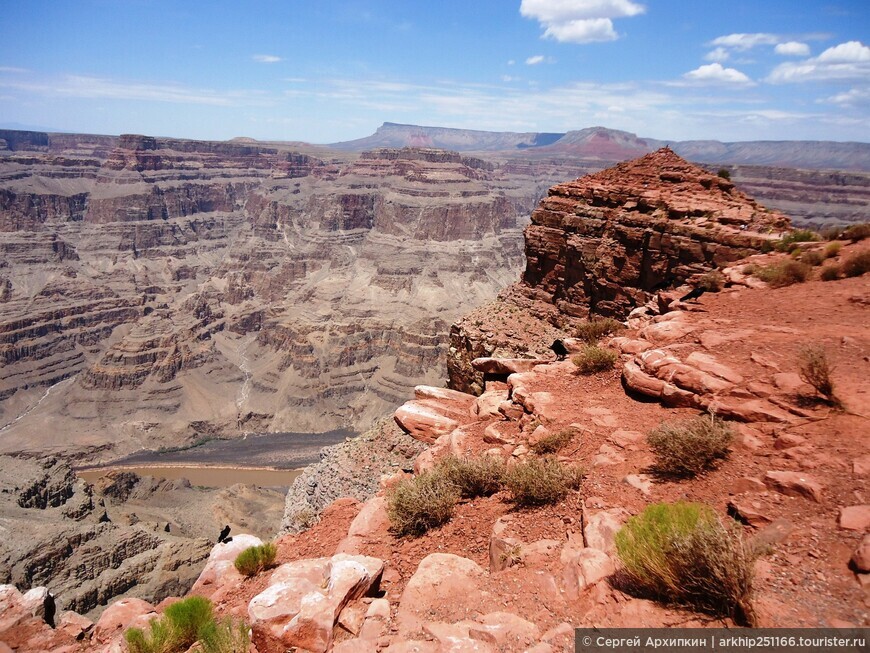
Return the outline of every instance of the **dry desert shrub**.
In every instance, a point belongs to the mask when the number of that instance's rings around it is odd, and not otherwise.
[[[842,243],[835,241],[828,243],[823,251],[824,258],[829,259],[838,256],[842,247]]]
[[[452,456],[448,456],[440,462],[436,468],[436,473],[444,475],[448,481],[456,487],[463,498],[472,498],[482,496],[489,496],[503,489],[506,466],[502,459],[494,456],[482,456],[477,458],[463,459]]]
[[[696,288],[702,289],[707,292],[719,292],[723,287],[725,283],[725,278],[723,274],[716,270],[712,270],[700,276],[696,285]]]
[[[835,264],[831,264],[823,267],[821,271],[819,276],[822,281],[832,281],[838,279],[840,275],[840,267]]]
[[[555,433],[551,433],[534,444],[530,448],[535,454],[542,455],[555,453],[569,443],[573,435],[572,431],[567,429]]]
[[[249,577],[253,576],[271,567],[274,563],[277,551],[277,546],[273,543],[264,543],[264,544],[249,547],[239,553],[234,562],[234,566],[242,574]]]
[[[739,623],[751,626],[755,621],[751,600],[754,561],[759,554],[742,538],[738,526],[723,524],[711,507],[702,504],[680,502],[672,504],[661,503],[649,505],[641,514],[631,518],[617,534],[615,539],[617,554],[633,589],[667,602],[690,607],[719,616],[732,617]]]
[[[622,323],[612,318],[604,318],[596,317],[579,325],[576,330],[576,337],[588,343],[596,343],[603,337],[610,334],[615,333],[625,328]]]
[[[520,506],[538,506],[556,503],[564,498],[571,490],[579,488],[582,481],[582,472],[576,468],[563,465],[551,456],[529,458],[508,469],[506,476],[506,484],[514,502]]]
[[[792,284],[804,282],[808,278],[811,268],[804,263],[792,260],[787,260],[767,266],[757,268],[754,275],[774,288],[784,287]]]
[[[617,357],[616,352],[594,345],[585,345],[579,354],[572,357],[571,360],[578,369],[579,374],[587,375],[612,369]]]
[[[658,471],[663,474],[681,477],[692,477],[705,470],[711,468],[718,460],[727,456],[729,446],[735,435],[729,425],[712,415],[706,415],[691,419],[668,423],[664,422],[650,432],[647,439],[656,458],[656,466]]]
[[[809,345],[800,350],[798,357],[799,367],[799,374],[802,380],[811,386],[830,403],[834,405],[839,405],[839,401],[834,394],[834,384],[831,377],[834,367],[829,360],[825,349],[819,345]]]
[[[846,277],[854,277],[861,276],[870,270],[870,250],[868,250],[851,255],[842,262],[842,271]]]
[[[800,261],[813,267],[820,266],[825,259],[824,254],[817,250],[810,250],[802,253],[800,257]]]
[[[447,522],[452,517],[455,506],[460,497],[460,491],[441,470],[436,469],[401,481],[391,488],[387,494],[387,511],[392,528],[400,535],[409,535],[418,536],[435,527]]]
[[[783,236],[774,246],[777,251],[784,252],[791,252],[798,247],[798,243],[805,242],[812,242],[820,239],[819,235],[812,231],[807,229],[797,229]]]
[[[842,231],[841,238],[856,242],[870,237],[870,223],[861,223],[859,224],[851,225]]]

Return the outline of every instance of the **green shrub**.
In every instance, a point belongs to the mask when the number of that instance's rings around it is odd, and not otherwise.
[[[236,569],[245,576],[251,577],[271,567],[274,563],[277,552],[277,546],[273,543],[266,543],[249,547],[239,553],[234,562]]]
[[[164,618],[168,622],[175,646],[182,650],[186,650],[198,640],[200,629],[214,621],[212,602],[201,596],[192,596],[172,604],[168,606],[164,612]]]
[[[698,504],[680,502],[673,504],[651,504],[640,514],[631,518],[615,536],[617,554],[631,583],[636,589],[665,601],[691,607],[720,616],[730,616],[743,625],[754,626],[755,619],[751,601],[754,562],[758,554],[741,537],[738,526],[725,526],[710,507]]]
[[[503,486],[506,467],[502,459],[494,456],[483,456],[472,459],[462,459],[452,456],[448,456],[440,462],[436,468],[436,473],[442,473],[458,489],[461,496],[467,498],[472,498],[482,496],[489,496],[501,490]]]
[[[775,250],[782,252],[790,252],[794,250],[799,242],[810,242],[819,240],[819,235],[810,230],[804,229],[797,229],[783,236],[775,245]]]
[[[506,484],[514,502],[521,506],[537,506],[555,503],[563,499],[570,490],[579,488],[582,480],[582,474],[577,468],[564,466],[552,457],[546,456],[541,458],[529,458],[508,469],[506,476]]]
[[[558,432],[549,434],[531,446],[531,450],[538,455],[542,455],[555,453],[569,443],[574,433],[570,430],[563,430]]]
[[[218,622],[212,621],[201,629],[199,636],[203,653],[248,653],[250,642],[250,627],[243,621],[236,622],[228,618]]]
[[[840,267],[834,264],[824,266],[820,272],[820,279],[823,281],[828,281],[837,280],[840,275]]]
[[[823,252],[824,258],[828,259],[836,257],[840,252],[842,246],[840,242],[835,241],[827,244]]]
[[[843,239],[847,239],[853,242],[856,242],[864,239],[870,237],[870,223],[862,223],[858,224],[852,225],[843,230],[841,236]]]
[[[665,422],[649,433],[647,438],[651,448],[656,457],[658,470],[662,473],[677,476],[691,477],[713,466],[716,461],[727,456],[729,446],[734,436],[731,427],[721,420],[712,415],[708,415],[670,423]]]
[[[570,358],[581,374],[588,375],[607,370],[612,369],[617,357],[617,353],[607,349],[594,345],[585,345],[579,354]]]
[[[597,317],[579,325],[576,330],[576,337],[588,343],[596,343],[603,337],[610,334],[615,333],[625,328],[622,323],[612,318],[603,318]]]
[[[724,168],[720,168],[717,173],[717,176],[724,179],[729,180],[731,179],[731,175],[728,169]]]
[[[755,274],[758,278],[770,284],[771,287],[777,288],[803,282],[808,278],[811,268],[807,265],[797,261],[789,260],[767,266],[758,268]]]
[[[830,402],[834,404],[839,404],[839,400],[835,397],[833,381],[831,377],[834,367],[830,362],[824,348],[819,345],[809,345],[799,351],[799,374],[802,380],[810,385]]]
[[[842,271],[846,277],[854,277],[861,276],[870,270],[870,250],[866,250],[852,255],[844,260],[842,264]]]
[[[449,521],[453,514],[456,503],[460,497],[460,491],[446,476],[443,472],[433,470],[399,482],[387,493],[388,515],[392,528],[400,535],[421,535],[430,529]]]
[[[130,653],[173,653],[179,649],[174,644],[171,628],[165,620],[156,618],[150,621],[147,633],[139,628],[130,628],[123,634]]]

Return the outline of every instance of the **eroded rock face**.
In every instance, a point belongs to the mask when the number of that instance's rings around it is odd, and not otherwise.
[[[549,194],[532,214],[532,224],[526,228],[526,269],[517,292],[555,304],[563,313],[585,316],[588,312],[625,318],[630,310],[647,302],[647,293],[662,285],[678,285],[693,275],[741,257],[761,247],[771,232],[780,232],[788,227],[788,219],[780,213],[769,211],[735,188],[733,183],[687,162],[666,147],[640,158],[550,189]]]
[[[104,521],[105,507],[93,495],[90,487],[77,479],[68,465],[55,459],[33,460],[0,456],[0,514],[6,529],[0,545],[0,582],[11,583],[22,589],[47,585],[61,608],[86,613],[118,596],[126,594],[157,602],[168,596],[183,594],[191,587],[207,557],[210,546],[205,540],[177,537],[146,525],[124,526]]]
[[[101,439],[121,455],[132,437],[155,446],[174,446],[204,432],[231,435],[254,431],[326,431],[342,427],[361,431],[403,401],[416,383],[441,384],[449,323],[469,308],[487,301],[514,279],[522,264],[521,228],[539,195],[538,184],[480,159],[434,149],[380,149],[357,156],[241,142],[216,143],[126,135],[114,140],[67,139],[77,156],[57,158],[64,143],[46,135],[26,139],[0,156],[0,243],[0,275],[0,363],[0,428],[8,426],[0,447],[9,452],[33,447],[58,420],[76,420],[63,440],[44,443],[54,448],[91,446]],[[551,180],[582,170],[568,166]]]

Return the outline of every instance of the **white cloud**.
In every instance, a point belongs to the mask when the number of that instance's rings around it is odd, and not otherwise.
[[[772,33],[734,33],[729,35],[721,36],[710,42],[710,45],[731,48],[742,51],[748,50],[760,45],[776,45],[782,38]]]
[[[810,53],[810,47],[805,43],[794,41],[789,41],[787,42],[777,44],[774,50],[776,54],[787,56],[800,56],[807,57]]]
[[[703,65],[696,69],[684,74],[683,78],[695,83],[710,84],[729,84],[748,85],[752,84],[752,80],[745,74],[733,68],[726,68],[718,63],[711,63],[713,64]]]
[[[17,74],[30,72],[26,69],[18,67],[6,66],[0,66],[0,73],[15,73]]]
[[[511,59],[507,61],[507,65],[512,66],[516,63],[514,59]]]
[[[870,48],[857,41],[850,41],[830,48],[821,53],[818,57],[810,58],[800,62],[788,62],[777,65],[766,80],[773,83],[786,83],[812,81],[829,81],[853,79],[858,80],[865,80],[870,79]]]
[[[819,101],[823,103],[829,103],[844,106],[853,106],[857,105],[870,104],[870,89],[853,88],[848,91],[837,94]]]
[[[618,36],[613,26],[612,19],[634,16],[645,12],[645,6],[630,0],[522,0],[520,10],[521,16],[538,20],[545,29],[544,36],[562,42],[585,43],[615,40]]]
[[[4,87],[52,96],[61,96],[96,99],[151,101],[184,104],[197,104],[219,106],[262,106],[268,103],[260,91],[234,91],[220,92],[209,89],[200,89],[174,84],[149,84],[134,82],[121,82],[107,79],[78,75],[67,75],[59,80],[46,82],[28,81],[16,82],[0,81],[0,87]]]
[[[729,51],[723,47],[718,47],[708,53],[704,58],[708,61],[720,62],[728,59],[730,55]]]
[[[830,48],[821,53],[817,58],[819,62],[830,63],[849,63],[866,62],[870,61],[870,48],[857,41],[850,41]]]
[[[546,58],[542,55],[536,55],[528,58],[524,61],[528,65],[536,65],[544,62]]]
[[[501,77],[502,81],[508,83],[518,81],[522,79],[519,77],[507,75],[502,75]]]
[[[262,63],[276,63],[282,61],[282,58],[278,56],[265,54],[255,54],[257,55],[252,55],[252,59],[257,62]]]

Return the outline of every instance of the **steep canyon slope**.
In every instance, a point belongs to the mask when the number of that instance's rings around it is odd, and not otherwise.
[[[489,300],[522,266],[521,228],[546,182],[533,181],[479,159],[437,150],[377,150],[357,156],[242,142],[210,143],[126,135],[112,144],[84,137],[50,146],[34,139],[0,155],[0,347],[4,370],[0,384],[0,449],[112,449],[113,456],[142,448],[183,444],[198,434],[232,435],[252,431],[326,431],[340,426],[361,429],[406,398],[412,385],[442,378],[448,325],[465,310]]]

